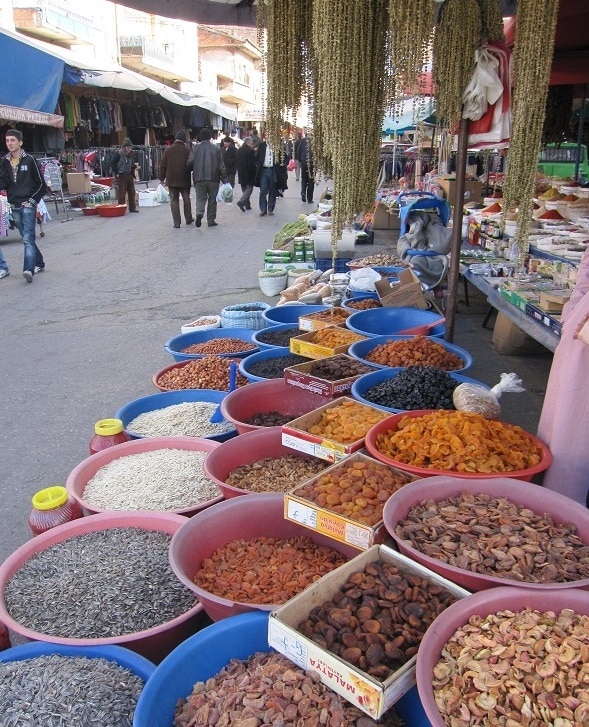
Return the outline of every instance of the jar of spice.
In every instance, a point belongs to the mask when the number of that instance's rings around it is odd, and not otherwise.
[[[109,447],[126,442],[132,439],[124,430],[123,422],[119,419],[103,419],[95,423],[95,433],[90,442],[89,446],[90,454],[94,454]]]
[[[32,532],[36,536],[54,527],[74,520],[83,517],[83,511],[79,503],[69,496],[65,487],[58,485],[54,485],[36,492],[32,499],[33,508],[28,519],[28,524]]]

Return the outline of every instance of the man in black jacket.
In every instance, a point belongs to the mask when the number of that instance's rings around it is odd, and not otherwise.
[[[253,191],[256,174],[256,154],[251,137],[246,137],[243,142],[242,146],[238,149],[236,154],[238,178],[242,192],[242,196],[236,203],[241,211],[251,210],[251,205],[250,198]]]
[[[125,198],[128,197],[128,208],[130,213],[138,213],[136,201],[135,178],[135,172],[139,165],[133,160],[133,146],[132,141],[128,138],[124,138],[122,145],[121,150],[114,155],[111,162],[111,168],[113,173],[117,180],[117,186],[118,204],[125,204]]]
[[[36,243],[36,219],[37,205],[42,198],[46,191],[46,186],[40,170],[34,158],[23,150],[23,137],[21,132],[10,128],[5,135],[6,146],[9,153],[1,159],[0,170],[0,190],[6,190],[14,222],[23,239],[24,247],[24,253],[23,276],[28,283],[32,282],[34,273],[42,272],[45,267],[44,259]]]

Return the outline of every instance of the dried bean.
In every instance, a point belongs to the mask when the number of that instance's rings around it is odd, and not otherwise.
[[[518,506],[506,498],[465,492],[460,495],[438,501],[428,500],[411,508],[406,518],[399,521],[395,528],[396,534],[424,554],[460,568],[512,580],[536,583],[556,583],[571,582],[589,577],[589,545],[578,536],[576,526],[571,523],[556,523],[546,514],[535,514],[530,508]]]
[[[292,328],[277,330],[278,331],[273,330],[274,326],[256,334],[256,338],[259,343],[263,343],[269,345],[285,347],[289,347],[291,338],[304,334],[306,331],[296,328]]]
[[[364,524],[372,526],[381,521],[384,504],[391,495],[410,480],[409,476],[395,471],[386,465],[365,459],[357,459],[350,463],[345,461],[339,466],[321,475],[316,479],[303,485],[294,492],[296,496],[310,501],[325,509]]]
[[[293,597],[321,577],[344,563],[345,557],[333,549],[315,544],[308,536],[288,539],[260,537],[249,540],[235,540],[218,549],[208,558],[203,559],[201,567],[193,578],[195,584],[217,596],[242,603],[279,605]]]
[[[201,359],[192,360],[169,369],[158,377],[157,385],[167,390],[190,389],[208,389],[224,391],[229,391],[229,381],[230,359],[216,356],[206,356]],[[248,383],[248,379],[237,373],[237,386],[240,387]]]
[[[472,615],[464,626],[457,629],[442,648],[441,658],[434,667],[432,684],[437,705],[445,724],[532,725],[589,725],[589,616],[575,613],[572,609],[542,612],[527,608],[517,612],[506,610],[484,616]]]
[[[247,364],[247,371],[254,376],[271,379],[272,378],[282,378],[284,375],[284,369],[288,367],[297,365],[309,361],[306,357],[293,354],[273,357],[264,359]]]
[[[459,382],[450,376],[445,370],[430,366],[410,366],[391,377],[369,388],[362,394],[362,398],[374,404],[402,410],[437,409],[455,409],[453,402],[453,393]]]
[[[308,638],[378,679],[383,680],[414,656],[426,630],[436,617],[457,599],[454,595],[424,578],[404,572],[392,563],[376,561],[351,575],[334,596],[311,610],[307,618],[297,625],[297,630]],[[326,643],[325,632],[330,625],[336,632],[330,634],[330,645]]]
[[[255,344],[243,340],[238,338],[216,338],[205,342],[193,344],[181,350],[182,353],[193,354],[208,354],[235,353],[245,351],[250,351],[257,348]]]
[[[414,365],[423,366],[427,365],[437,367],[447,371],[458,370],[464,368],[464,363],[458,355],[447,350],[443,345],[423,336],[417,336],[407,339],[388,341],[383,344],[378,345],[366,355],[366,360],[388,367],[405,367]]]
[[[218,724],[230,714],[229,721],[223,723],[243,727],[302,725],[340,727],[401,727],[402,722],[393,708],[389,709],[377,723],[358,709],[320,682],[317,673],[306,672],[280,654],[258,652],[244,661],[232,659],[227,666],[206,681],[195,684],[192,693],[178,702],[172,727],[207,727]]]
[[[311,457],[307,458],[294,453],[274,458],[265,458],[237,467],[229,473],[225,481],[229,485],[252,492],[288,492],[302,482],[319,473],[329,465],[326,461]]]

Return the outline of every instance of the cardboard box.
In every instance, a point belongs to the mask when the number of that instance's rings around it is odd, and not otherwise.
[[[410,269],[401,271],[398,275],[399,283],[391,285],[388,279],[384,278],[376,281],[374,285],[379,297],[381,304],[386,307],[413,307],[421,309],[428,309],[428,303],[424,296],[419,279]]]
[[[359,373],[355,376],[334,380],[330,380],[318,377],[311,373],[316,364],[313,360],[308,362],[289,367],[284,370],[284,378],[286,383],[304,390],[332,399],[350,393],[353,383],[363,374]],[[356,364],[362,363],[345,354],[341,354],[331,357],[335,362],[338,359],[343,359],[354,360]],[[365,364],[365,369],[364,373],[369,373],[377,369]]]
[[[549,313],[554,313],[558,314],[562,313],[563,308],[565,304],[570,298],[571,290],[561,290],[563,291],[544,292],[540,292],[539,301],[539,308]]]
[[[139,207],[154,207],[159,205],[156,199],[156,190],[149,190],[145,191],[138,191],[138,201]]]
[[[384,230],[389,229],[389,219],[390,215],[388,207],[382,203],[378,203],[376,206],[371,226],[373,230]]]
[[[375,545],[322,578],[270,614],[268,632],[269,645],[284,655],[304,670],[317,673],[322,683],[356,706],[371,717],[376,720],[415,685],[416,656],[412,658],[384,681],[378,680],[324,649],[297,631],[297,625],[307,618],[311,610],[331,598],[344,584],[352,573],[365,569],[368,564],[377,561],[393,563],[404,572],[426,578],[434,584],[443,587],[458,599],[468,596],[469,592],[445,579],[401,554],[383,545]]]
[[[87,193],[91,193],[91,178],[90,173],[85,172],[81,173],[71,173],[67,172],[67,186],[70,194]]]
[[[499,311],[497,315],[492,337],[492,345],[500,354],[509,355],[533,355],[546,349],[514,324],[506,315]]]
[[[464,186],[464,203],[473,202],[477,203],[482,201],[482,183],[479,181],[465,181]],[[456,180],[439,178],[438,183],[443,192],[446,199],[451,205],[455,205],[456,189]]]
[[[350,341],[338,346],[332,347],[315,341],[316,335],[319,331],[313,331],[290,339],[290,349],[291,353],[310,358],[315,359],[330,357],[347,352],[350,346],[357,341],[361,340],[365,340],[368,336],[363,336],[348,329],[343,326],[328,326],[328,328],[338,328],[344,331],[342,335]],[[325,330],[325,327],[319,330]]]
[[[304,315],[299,317],[299,329],[311,332],[322,329],[326,327],[341,326],[351,314],[350,312],[341,307],[335,307],[326,311],[319,311],[315,313]]]
[[[361,404],[349,397],[344,396],[326,404],[282,426],[282,444],[292,449],[306,453],[331,462],[335,462],[360,449],[364,446],[364,437],[349,443],[344,443],[309,433],[308,429],[320,421],[325,411],[346,402],[352,402],[370,413],[378,415],[380,420],[391,415],[389,413],[367,405]]]
[[[298,523],[312,530],[353,546],[360,549],[365,550],[376,544],[385,542],[389,536],[382,519],[373,526],[363,524],[355,520],[337,514],[324,507],[318,505],[301,494],[302,490],[321,480],[325,475],[337,470],[349,468],[357,461],[373,462],[385,476],[387,470],[392,471],[399,476],[405,484],[417,478],[379,461],[362,453],[355,453],[322,471],[318,476],[312,478],[285,495],[284,510],[284,518]]]
[[[296,262],[282,262],[278,263],[265,263],[264,268],[266,270],[275,270],[298,271],[312,271],[316,269],[314,263]]]
[[[551,313],[531,304],[526,304],[525,314],[539,322],[543,325],[551,329],[556,335],[561,336],[562,325],[557,314]]]

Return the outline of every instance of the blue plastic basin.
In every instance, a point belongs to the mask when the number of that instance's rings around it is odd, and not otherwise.
[[[268,325],[274,325],[287,323],[298,324],[299,316],[306,315],[328,309],[328,305],[316,305],[294,304],[292,305],[286,305],[271,307],[263,312],[262,317],[267,321]]]
[[[346,326],[356,332],[373,337],[378,336],[399,334],[402,330],[416,326],[428,324],[440,318],[440,314],[437,312],[405,307],[385,307],[353,313],[346,321]],[[445,324],[439,324],[429,331],[429,335],[439,337],[443,336],[445,332]]]
[[[188,402],[204,402],[220,405],[228,392],[205,389],[183,389],[169,392],[163,392],[139,398],[130,402],[119,409],[114,417],[122,421],[126,432],[132,439],[141,439],[145,437],[127,430],[127,425],[142,413],[153,411],[171,406]],[[237,435],[237,431],[234,427],[230,430],[216,435],[211,435],[205,438],[215,441],[222,442]]]
[[[362,403],[393,413],[399,413],[407,410],[389,407],[371,402],[364,398],[364,393],[372,387],[393,378],[401,372],[407,370],[404,368],[388,368],[382,367],[380,370],[362,375],[353,383],[351,391],[352,398]],[[456,380],[459,384],[464,383],[469,383],[481,386],[488,390],[491,388],[482,382],[481,382],[454,372],[448,372],[450,376]]]
[[[242,359],[238,366],[239,372],[251,382],[265,381],[269,378],[278,378],[276,377],[265,377],[254,374],[250,372],[249,367],[261,361],[287,356],[291,355],[289,349],[280,347],[273,347],[266,350],[260,351]],[[310,360],[301,356],[301,362]]]
[[[234,658],[245,660],[257,652],[271,652],[268,642],[268,614],[263,612],[253,612],[235,616],[206,627],[174,649],[156,668],[140,696],[134,716],[133,727],[170,727],[173,721],[175,708],[178,699],[187,697],[191,693],[195,683],[213,677]],[[417,688],[413,688],[394,706],[408,727],[431,727],[419,699]]]
[[[278,348],[285,348],[288,352],[289,346],[279,346],[275,344],[267,343],[260,339],[266,334],[267,335],[270,331],[289,330],[294,331],[298,330],[298,320],[293,323],[287,323],[270,326],[255,332],[253,337],[253,341],[258,347],[260,351],[269,350],[275,350]]]
[[[216,339],[223,338],[234,338],[242,340],[246,343],[254,343],[253,334],[257,331],[253,329],[237,328],[218,328],[205,331],[193,331],[175,336],[168,340],[164,346],[166,352],[170,354],[176,362],[199,359],[212,354],[194,354],[182,353],[182,350],[192,345],[203,343]],[[226,357],[244,357],[257,351],[257,347],[256,349],[236,351],[229,353],[220,353],[215,355]]]
[[[382,345],[390,341],[399,341],[412,339],[415,336],[393,335],[374,337],[353,343],[348,350],[349,355],[365,362],[372,366],[380,368],[391,368],[368,360],[367,357],[377,346]],[[429,336],[430,339],[443,346],[446,350],[455,354],[461,358],[464,364],[461,368],[455,370],[455,373],[464,373],[473,366],[473,358],[469,352],[462,348],[446,341],[442,337]]]

